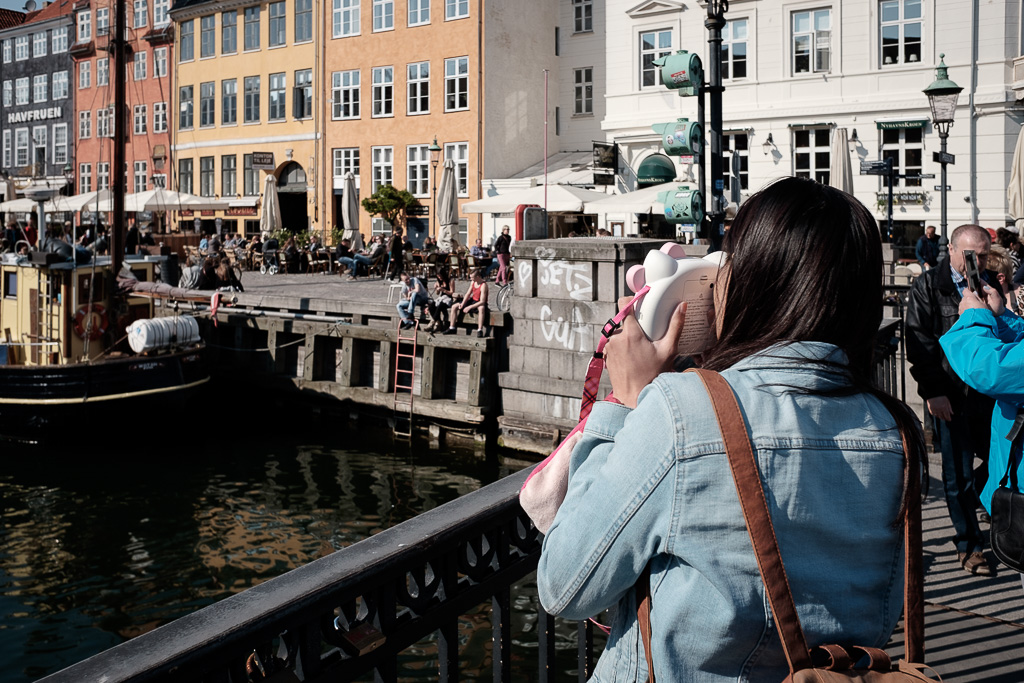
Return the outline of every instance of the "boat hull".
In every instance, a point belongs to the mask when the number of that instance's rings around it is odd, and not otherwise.
[[[119,434],[124,423],[151,423],[149,411],[174,411],[189,406],[209,380],[205,348],[199,347],[161,354],[107,359],[100,362],[37,366],[0,366],[0,439],[27,442],[54,442],[73,437],[75,427],[92,424],[116,424]]]

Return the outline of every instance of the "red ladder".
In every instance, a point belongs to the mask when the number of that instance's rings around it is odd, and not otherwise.
[[[394,424],[394,436],[411,440],[413,416],[413,387],[416,365],[417,337],[419,321],[413,318],[414,326],[405,331],[402,326],[402,322],[400,318],[397,329],[395,357],[394,396],[393,410]],[[402,368],[402,359],[408,359],[408,368]]]

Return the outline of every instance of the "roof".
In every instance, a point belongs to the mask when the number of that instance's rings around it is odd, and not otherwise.
[[[73,4],[72,0],[55,0],[48,5],[40,10],[29,14],[25,24],[32,24],[47,21],[62,16],[71,14]]]
[[[0,30],[11,28],[21,25],[26,20],[26,13],[18,11],[0,8]]]

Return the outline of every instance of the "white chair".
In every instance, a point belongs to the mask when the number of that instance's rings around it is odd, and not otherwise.
[[[399,282],[390,283],[388,293],[388,303],[394,303],[394,298],[397,290],[399,296],[404,283],[397,281]]]
[[[907,265],[911,272],[915,278],[921,275],[923,271],[921,264],[915,262]]]

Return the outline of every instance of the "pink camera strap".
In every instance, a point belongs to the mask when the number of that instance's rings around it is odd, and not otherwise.
[[[605,323],[593,357],[589,364],[584,384],[579,422],[583,423],[589,415],[597,398],[600,381],[605,365],[603,351],[608,341],[634,307],[638,304],[649,290],[650,286],[646,285],[636,293],[631,301],[627,304],[611,319]],[[614,398],[611,393],[605,398]]]

